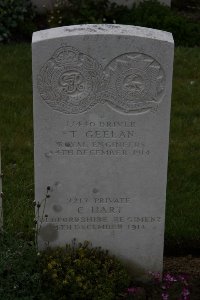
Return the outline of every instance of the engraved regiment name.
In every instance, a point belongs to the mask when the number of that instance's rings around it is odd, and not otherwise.
[[[56,138],[53,146],[49,151],[45,153],[45,158],[75,156],[95,156],[114,157],[123,156],[121,157],[134,156],[147,157],[151,155],[151,150],[143,138],[138,133],[137,122],[125,120],[123,121],[106,121],[104,118],[104,121],[84,121],[80,118],[75,121],[66,121],[60,138]]]
[[[38,90],[42,98],[52,109],[67,114],[76,114],[84,112],[90,109],[98,103],[103,103],[120,112],[129,113],[139,113],[157,109],[158,105],[163,98],[165,91],[165,76],[164,71],[159,63],[154,58],[142,53],[126,53],[116,57],[103,68],[96,60],[73,47],[67,46],[61,46],[44,65],[39,72],[37,79]]]
[[[57,203],[52,203],[51,207],[53,214],[47,215],[43,218],[39,218],[38,222],[44,223],[44,227],[41,230],[40,234],[44,241],[46,238],[46,233],[49,229],[49,224],[56,232],[62,231],[97,230],[112,230],[120,232],[123,230],[137,231],[141,231],[147,230],[162,222],[162,217],[158,216],[148,216],[146,215],[138,216],[127,212],[134,202],[137,202],[137,198],[133,198],[125,196],[111,197],[101,197],[97,196],[92,198],[88,197],[79,197],[71,195],[71,196],[68,195],[62,205]],[[62,215],[62,211],[66,211],[64,206],[68,206],[70,204],[73,209],[74,215]],[[52,188],[53,193],[54,188]],[[124,210],[126,211],[124,215]]]

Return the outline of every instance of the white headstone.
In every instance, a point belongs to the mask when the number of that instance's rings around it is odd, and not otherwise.
[[[162,267],[168,151],[168,145],[173,56],[173,39],[170,33],[139,27],[116,25],[84,25],[58,28],[34,33],[32,46],[33,54],[34,125],[35,145],[35,200],[41,203],[40,209],[38,242],[40,250],[47,245],[63,245],[75,238],[79,241],[89,240],[96,246],[101,246],[127,261],[137,265],[145,271],[161,271]],[[49,198],[44,199],[48,187]]]

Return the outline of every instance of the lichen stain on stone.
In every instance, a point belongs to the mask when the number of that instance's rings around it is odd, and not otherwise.
[[[61,188],[61,183],[58,181],[57,180],[54,184],[55,188],[57,189]]]
[[[44,153],[45,157],[47,158],[51,158],[53,154],[53,152],[51,151]]]
[[[58,191],[60,190],[62,185],[61,184],[59,181],[57,181],[52,185],[51,190],[51,192]]]
[[[42,239],[47,242],[51,242],[56,240],[58,237],[58,232],[56,226],[52,224],[48,224],[44,226],[41,229],[39,234]]]
[[[62,207],[61,205],[53,205],[53,207],[52,207],[55,212],[61,212],[63,208]]]
[[[93,194],[94,192],[95,194],[99,192],[100,191],[96,188],[94,188],[93,190]]]

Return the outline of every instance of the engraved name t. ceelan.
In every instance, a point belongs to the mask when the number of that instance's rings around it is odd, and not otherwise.
[[[56,110],[66,114],[77,114],[87,111],[98,103],[106,104],[117,111],[127,113],[139,113],[148,111],[156,108],[163,98],[165,91],[165,74],[160,64],[154,59],[146,54],[138,53],[126,53],[114,58],[107,65],[104,69],[95,59],[81,52],[76,48],[68,46],[61,46],[44,65],[38,74],[37,81],[39,92],[43,100],[51,107]]]

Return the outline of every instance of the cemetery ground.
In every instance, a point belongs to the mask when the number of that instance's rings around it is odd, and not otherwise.
[[[178,256],[184,256],[185,260],[175,259],[166,261],[166,268],[172,272],[187,271],[191,272],[194,282],[194,290],[200,291],[198,284],[199,261],[192,258],[199,255],[200,243],[200,220],[199,216],[200,206],[199,200],[200,192],[200,170],[199,166],[200,154],[199,150],[200,142],[199,138],[200,122],[200,106],[199,102],[200,96],[200,53],[199,48],[176,48],[175,56],[170,138],[168,178],[165,239],[165,255]],[[34,196],[33,157],[33,135],[32,102],[31,61],[31,52],[29,44],[0,45],[0,55],[1,59],[0,70],[1,85],[0,94],[0,135],[2,151],[2,168],[4,175],[3,184],[4,230],[11,236],[22,238],[27,241],[34,240],[34,208],[33,204]],[[195,292],[192,299],[199,299]],[[1,254],[1,263],[3,258]],[[191,266],[189,269],[185,266]]]

